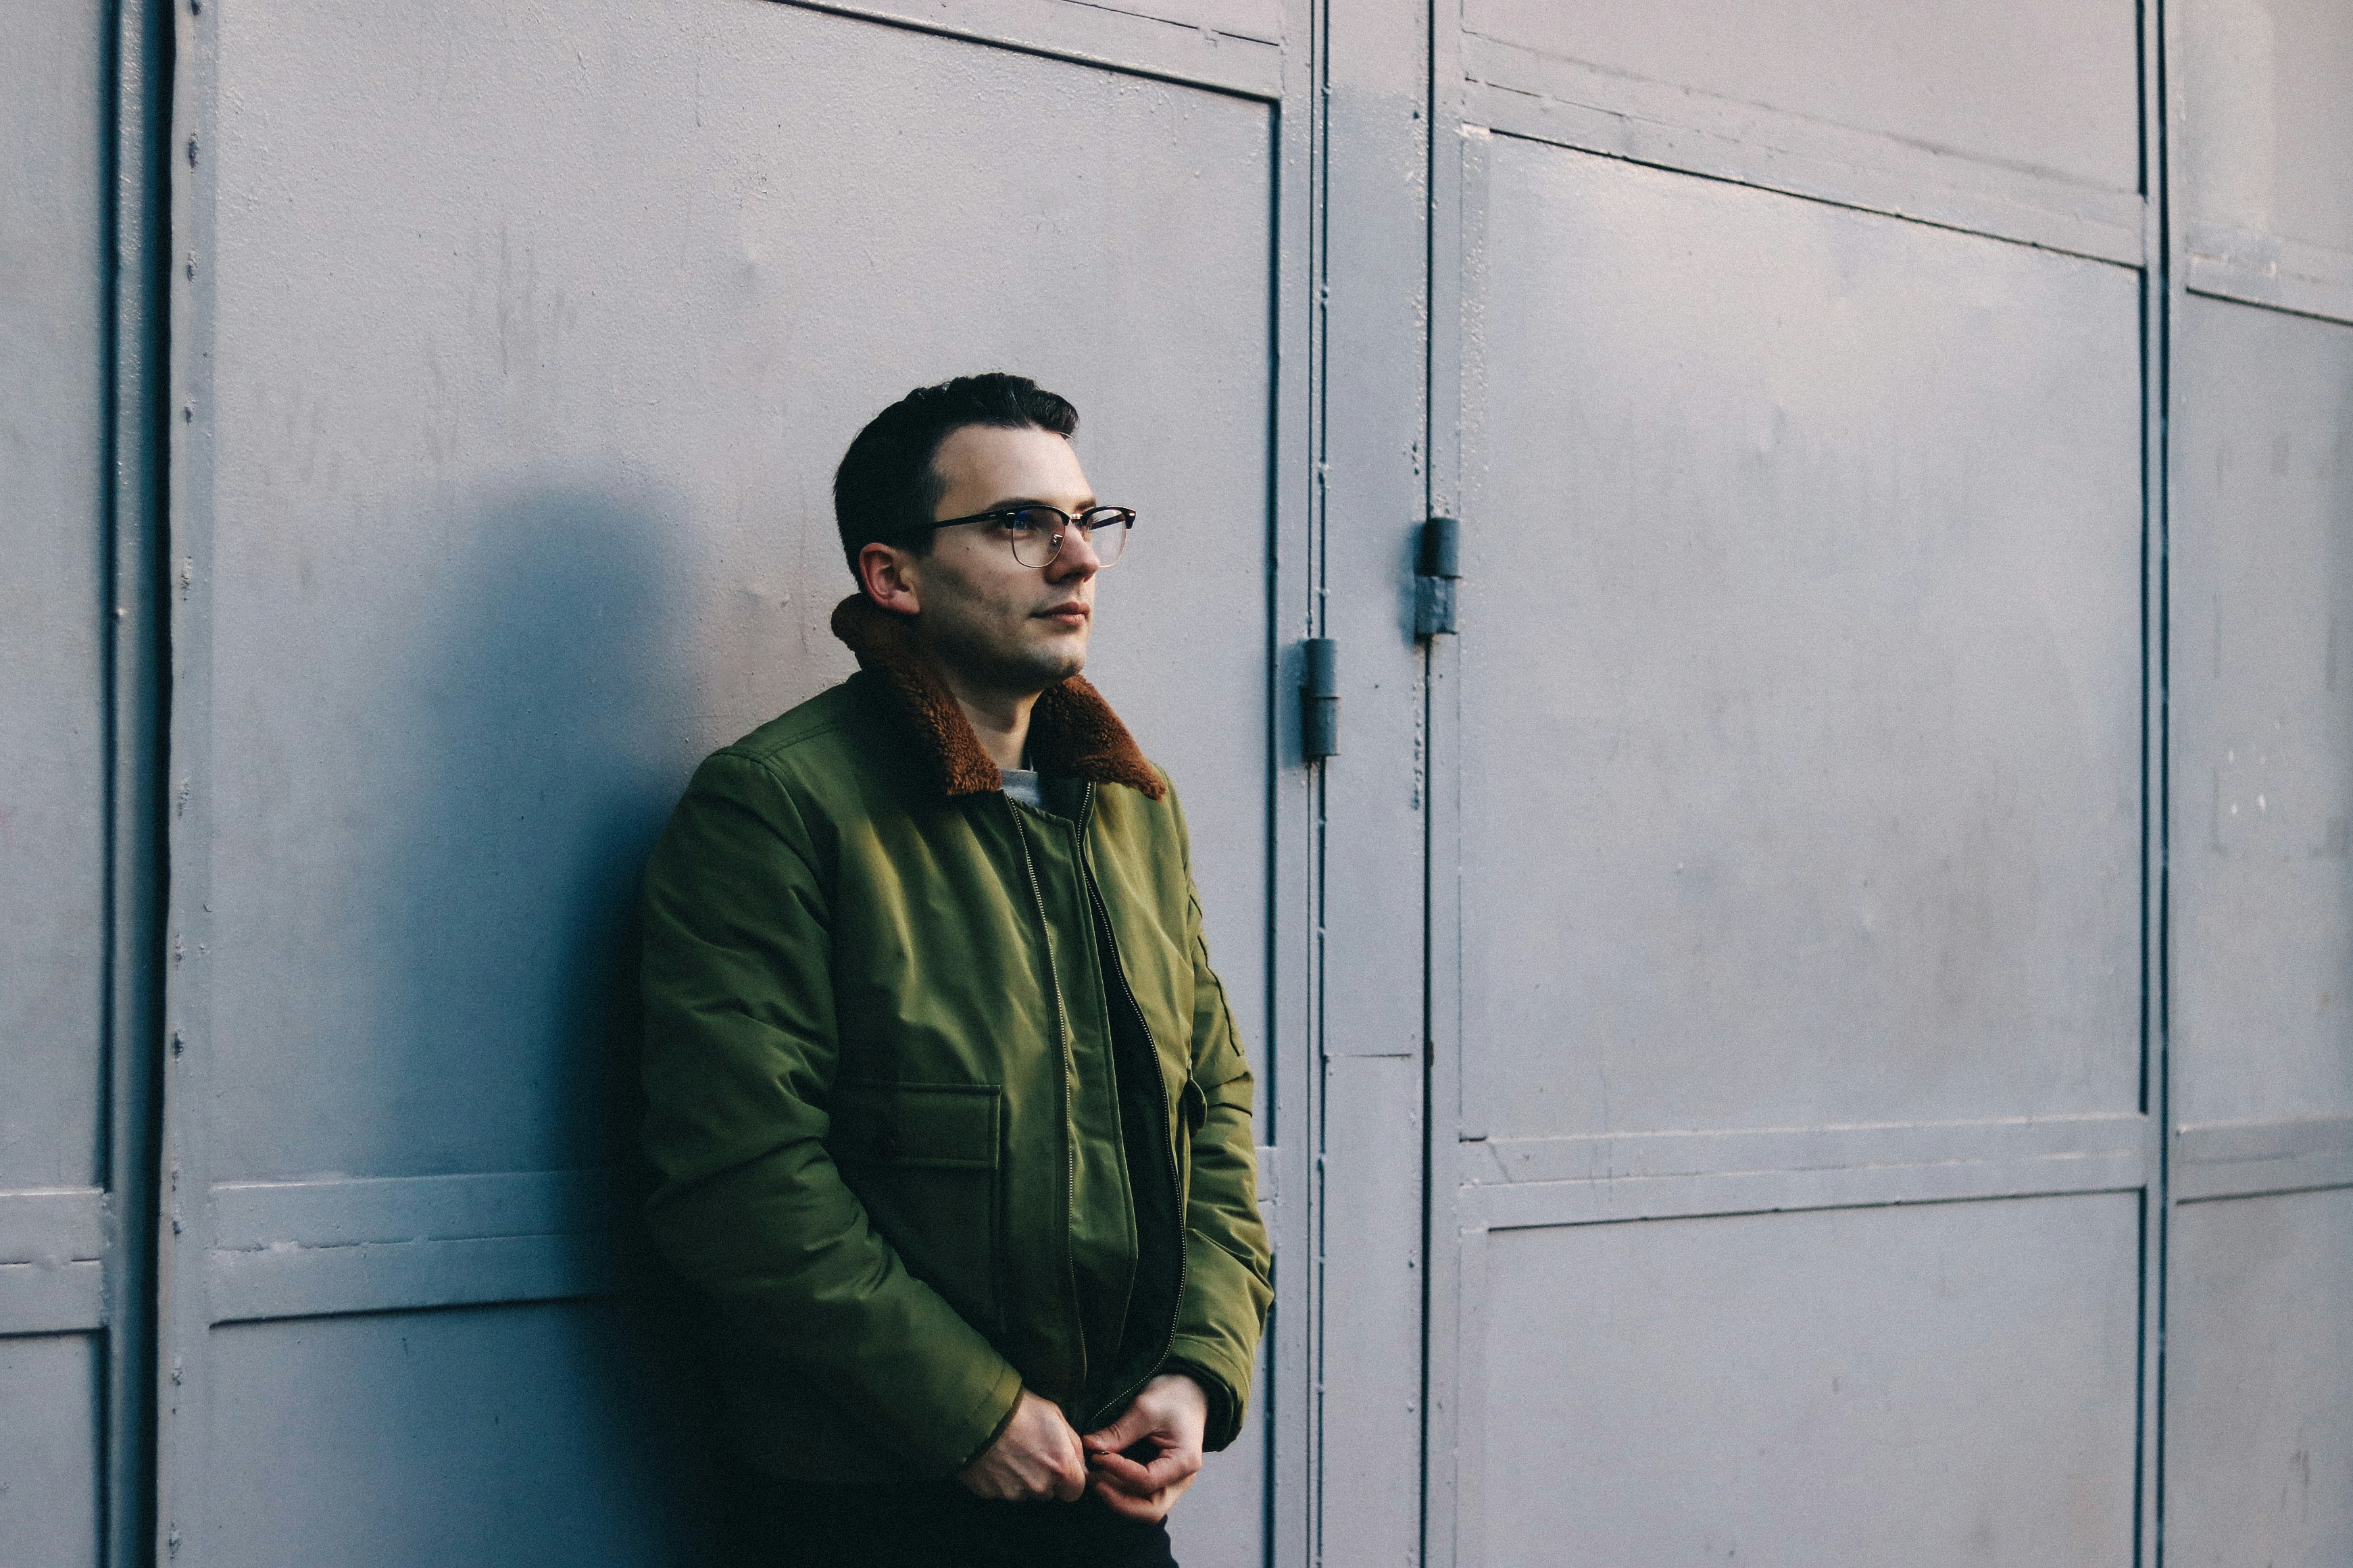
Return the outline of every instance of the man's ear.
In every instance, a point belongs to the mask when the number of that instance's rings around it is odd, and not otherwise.
[[[859,579],[867,596],[881,607],[899,614],[913,615],[920,613],[917,559],[910,550],[876,542],[862,545],[858,561]]]

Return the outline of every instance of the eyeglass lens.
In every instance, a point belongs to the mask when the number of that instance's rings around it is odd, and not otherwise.
[[[1057,509],[1027,508],[1008,516],[1006,522],[1017,563],[1028,567],[1041,567],[1051,562],[1060,552],[1066,528],[1082,530],[1099,563],[1107,566],[1118,559],[1124,546],[1133,515],[1120,509],[1102,508],[1071,519]]]

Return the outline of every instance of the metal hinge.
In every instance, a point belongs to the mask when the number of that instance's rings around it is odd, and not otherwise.
[[[1303,688],[1303,752],[1309,762],[1320,761],[1339,754],[1339,692],[1336,641],[1328,637],[1303,640],[1304,665]]]
[[[1419,638],[1457,632],[1457,586],[1461,574],[1459,563],[1461,525],[1458,519],[1433,515],[1421,529],[1416,582],[1415,635]]]

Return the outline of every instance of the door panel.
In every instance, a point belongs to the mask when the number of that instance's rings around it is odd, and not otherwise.
[[[2353,203],[2342,174],[2353,146],[2344,106],[2353,95],[2353,15],[2310,0],[2197,0],[2174,11],[2168,58],[2181,85],[2183,145],[2177,162],[2188,296],[2176,306],[2172,388],[2172,1092],[2174,1217],[2168,1253],[2165,1510],[2168,1561],[2284,1567],[2342,1563],[2353,1550],[2353,1431],[2346,1377],[2353,1298],[2353,731],[2344,710],[2353,667],[2353,564],[2344,525],[2353,504]]]
[[[1330,102],[1318,134],[1325,147],[1317,316],[1323,369],[1313,475],[1321,552],[1312,600],[1289,609],[1299,634],[1335,640],[1342,690],[1341,753],[1314,772],[1308,799],[1320,839],[1313,869],[1312,1112],[1287,1124],[1310,1132],[1313,1163],[1291,1167],[1308,1178],[1308,1225],[1276,1267],[1291,1279],[1307,1276],[1313,1384],[1302,1437],[1314,1481],[1303,1515],[1305,1562],[1400,1565],[1416,1561],[1423,1531],[1419,1489],[1403,1483],[1421,1471],[1425,1289],[1423,1178],[1425,987],[1422,897],[1426,837],[1422,659],[1411,637],[1411,599],[1399,592],[1426,499],[1429,11],[1412,0],[1357,0],[1323,8],[1322,70]]]
[[[2353,503],[2353,326],[2217,299],[2187,300],[2175,349],[2173,907],[2172,1095],[2177,1208],[2168,1251],[2166,1508],[2168,1558],[2190,1563],[2309,1565],[2341,1563],[2353,1549],[2353,1400],[2344,1370],[2353,1353],[2353,729],[2345,711],[2353,640],[2353,557],[2344,527]]]
[[[223,225],[215,331],[231,357],[219,368],[214,630],[218,784],[211,915],[239,938],[214,961],[214,1027],[238,1046],[218,1063],[217,1179],[562,1167],[587,1161],[595,1087],[576,1072],[585,982],[566,931],[618,897],[693,757],[841,678],[852,666],[826,620],[849,588],[828,510],[832,464],[864,418],[913,384],[978,366],[1020,364],[1078,402],[1092,479],[1140,508],[1136,558],[1104,581],[1103,684],[1134,711],[1142,743],[1200,786],[1207,900],[1233,935],[1262,929],[1263,717],[1269,117],[1264,106],[1031,58],[955,42],[765,5],[728,4],[681,31],[674,16],[613,5],[591,29],[591,79],[539,101],[507,89],[572,58],[580,36],[520,35],[471,8],[309,16],[225,47],[223,92],[304,128],[297,148],[234,116],[223,127],[220,181],[282,194]],[[1050,172],[962,127],[1015,106],[1066,154]],[[429,39],[445,53],[431,114],[371,81]],[[1103,237],[1143,234],[1166,263],[1110,266]],[[1206,637],[1179,635],[1193,594],[1219,608]],[[1261,976],[1249,942],[1231,942],[1239,991]],[[943,255],[960,234],[1030,238]],[[268,1089],[300,1081],[297,1115]]]
[[[1826,6],[1778,9],[1768,38],[1670,9],[1493,4],[1466,9],[1457,228],[1440,192],[1439,265],[1458,269],[1459,325],[1432,358],[1460,388],[1460,443],[1438,447],[1440,505],[1464,519],[1459,647],[1437,653],[1433,734],[1452,747],[1453,819],[1439,825],[1432,930],[1437,1169],[1457,1174],[1433,1221],[1452,1257],[1433,1258],[1431,1544],[1442,1563],[2128,1561],[2141,1540],[2145,1198],[2158,1145],[2144,1110],[2145,435],[2137,55],[2132,8],[2101,4],[1864,26]]]
[[[2137,1100],[2139,506],[2136,287],[2124,269],[1500,138],[1485,156],[1483,247],[1478,280],[1463,664],[1466,1118],[1498,1137],[2132,1111]]]
[[[1464,0],[1463,27],[1473,35],[1590,66],[1607,76],[1669,86],[1679,96],[1702,94],[1725,109],[1763,109],[1810,122],[1862,131],[1991,163],[2044,171],[2108,190],[2133,191],[2138,184],[2137,14],[2131,0],[2054,5],[2018,0],[1991,5],[1940,0],[1891,9],[1849,0],[1788,0],[1767,7],[1685,0],[1634,5],[1613,0]],[[1707,112],[1686,99],[1683,112]],[[1599,80],[1600,91],[1627,90]]]
[[[2186,0],[2168,8],[2173,63],[2180,87],[2183,118],[2179,158],[2180,204],[2188,244],[2187,279],[2191,289],[2353,319],[2353,184],[2344,174],[2353,164],[2353,117],[2346,113],[2346,96],[2353,77],[2353,12],[2334,0]]]
[[[0,861],[8,892],[0,901],[0,1190],[100,1185],[106,869],[105,804],[107,716],[103,636],[107,598],[107,187],[100,158],[111,127],[105,7],[84,5],[12,8],[0,23],[0,132],[10,153],[0,186],[0,665],[8,674],[0,716]]]
[[[632,1355],[627,1332],[608,1308],[543,1303],[374,1317],[334,1316],[225,1327],[215,1331],[213,1437],[224,1458],[207,1486],[206,1558],[241,1563],[638,1563],[675,1561],[691,1537],[694,1523],[649,1501],[640,1478],[670,1462],[656,1449],[667,1435],[643,1419],[631,1391],[610,1374]]]
[[[0,1409],[9,1413],[0,1423],[0,1536],[11,1568],[88,1568],[101,1562],[100,1474],[101,1342],[99,1335],[86,1334],[0,1336]]]
[[[111,6],[64,3],[0,12],[0,1558],[32,1568],[91,1568],[108,1558],[100,1510],[108,1446],[108,1284],[121,1290],[121,1228],[109,1222],[111,1202],[135,1213],[153,1194],[116,1188],[108,1123],[110,958],[110,939],[111,689],[108,668],[111,583],[111,213],[108,157],[117,110]],[[129,1454],[138,1423],[119,1416],[114,1446]],[[141,1307],[128,1299],[120,1315],[136,1321]]]
[[[673,1560],[692,1540],[669,1496],[661,1413],[629,1379],[629,1326],[586,1299],[610,1284],[597,1183],[628,1080],[607,1016],[639,861],[696,758],[848,673],[827,616],[849,587],[829,513],[831,469],[860,423],[912,385],[980,368],[1016,368],[1073,397],[1084,417],[1077,446],[1102,496],[1141,511],[1133,550],[1103,587],[1095,678],[1183,794],[1213,948],[1254,1053],[1268,1029],[1270,432],[1272,426],[1273,110],[1268,101],[985,43],[754,0],[660,7],[606,0],[545,30],[464,5],[202,13],[201,223],[212,236],[189,292],[209,379],[195,398],[206,458],[189,506],[197,581],[178,723],[203,821],[175,886],[193,954],[176,994],[204,1078],[174,1105],[173,1153],[207,1216],[174,1255],[174,1350],[190,1368],[165,1436],[171,1520],[206,1563]],[[1241,1513],[1203,1563],[1256,1556],[1259,1477],[1246,1450],[1196,1493]],[[292,1474],[321,1489],[298,1510],[260,1506]],[[1095,8],[1046,6],[1040,16],[1101,37]]]
[[[2167,1560],[2210,1568],[2318,1568],[2344,1563],[2353,1536],[2353,1191],[2339,1189],[2188,1205],[2178,1210],[2173,1230],[2168,1370]]]
[[[1483,1562],[1505,1563],[2020,1564],[2068,1568],[2127,1562],[2132,1538],[2138,1205],[2133,1194],[1495,1231],[1485,1240],[1482,1350]]]
[[[2215,300],[2188,301],[2175,353],[2179,441],[2175,558],[2174,884],[2178,909],[2173,1016],[2175,1117],[2186,1124],[2353,1116],[2353,543],[2345,524],[2353,509],[2353,327]]]

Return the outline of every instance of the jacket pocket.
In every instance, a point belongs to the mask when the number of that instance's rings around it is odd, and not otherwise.
[[[835,1085],[827,1144],[847,1184],[866,1209],[870,1221],[914,1277],[932,1286],[969,1322],[987,1329],[1001,1323],[998,1259],[1001,1092],[996,1086],[843,1082]]]

